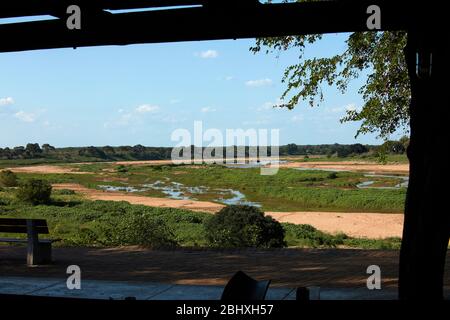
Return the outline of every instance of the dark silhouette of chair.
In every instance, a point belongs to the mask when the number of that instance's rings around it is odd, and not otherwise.
[[[266,296],[267,291],[270,284],[271,280],[258,281],[252,278],[243,272],[239,270],[229,281],[225,287],[222,295],[221,300],[239,300],[243,301],[260,300],[264,300]]]

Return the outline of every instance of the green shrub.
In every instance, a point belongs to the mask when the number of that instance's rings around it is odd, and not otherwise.
[[[129,170],[126,166],[122,165],[120,165],[116,168],[117,172],[122,173],[127,173]]]
[[[73,190],[67,189],[60,189],[58,190],[54,190],[53,193],[59,195],[73,195],[77,193]]]
[[[283,228],[285,229],[287,242],[288,242],[290,246],[311,247],[334,247],[345,244],[345,240],[349,237],[343,233],[334,235],[328,234],[318,230],[311,225],[303,224],[298,225],[289,223],[283,223]]]
[[[138,245],[152,247],[171,247],[178,246],[174,235],[165,222],[161,219],[152,217],[148,215],[136,215],[126,217],[120,220],[118,224],[109,229],[109,233],[108,237],[111,243],[117,245]]]
[[[0,186],[7,187],[15,187],[18,185],[17,178],[16,174],[9,170],[2,170],[4,171],[0,171]]]
[[[264,213],[254,206],[232,205],[224,208],[205,222],[206,237],[210,245],[216,247],[260,247],[265,248],[282,247],[286,246],[284,239],[284,230],[279,222],[276,221],[269,216],[264,216]]]
[[[336,172],[332,172],[328,174],[327,179],[336,179],[338,177]]]
[[[48,181],[41,180],[35,179],[30,179],[19,186],[16,195],[17,199],[23,202],[30,203],[34,205],[42,204],[46,204],[50,203],[50,198],[52,190],[52,187]]]

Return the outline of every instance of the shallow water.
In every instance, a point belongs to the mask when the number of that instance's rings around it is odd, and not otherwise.
[[[253,161],[245,162],[241,161],[234,163],[229,163],[223,165],[228,168],[244,169],[253,168],[257,168],[268,165],[272,164],[276,164],[287,163],[287,161],[283,160],[264,160],[257,162],[258,161]]]
[[[391,175],[375,174],[365,174],[364,177],[373,178],[379,177],[382,178],[386,178],[401,179],[404,181],[392,187],[375,187],[371,186],[377,181],[370,180],[362,182],[356,185],[357,188],[362,189],[368,188],[375,189],[392,189],[407,188],[409,183],[409,176],[399,176]],[[294,168],[292,169],[303,171],[310,171],[308,170],[314,171],[337,172],[352,172],[348,170],[333,169],[321,168]]]
[[[228,205],[247,205],[261,207],[261,204],[256,202],[247,201],[245,195],[238,190],[230,189],[214,189],[204,186],[185,186],[181,183],[175,182],[164,182],[159,180],[149,184],[143,184],[142,188],[138,188],[129,186],[118,186],[100,185],[99,188],[106,191],[117,191],[134,193],[135,192],[143,192],[151,190],[157,190],[162,192],[167,198],[179,200],[198,200],[190,195],[194,194],[201,194],[210,193],[215,194],[219,197],[211,200],[212,201],[216,201]]]
[[[220,189],[226,191],[224,192],[229,192],[234,197],[227,199],[222,199],[224,198],[216,199],[214,200],[217,201],[227,205],[246,205],[258,207],[261,207],[261,203],[253,202],[245,200],[245,195],[239,191],[238,190],[228,189]]]
[[[376,182],[371,180],[363,182],[355,186],[358,188],[362,189],[366,188],[381,189],[394,189],[407,188],[409,183],[409,177],[407,176],[396,176],[390,175],[370,174],[366,174],[363,176],[368,177],[379,177],[386,178],[401,179],[404,181],[392,187],[372,187],[370,186]]]

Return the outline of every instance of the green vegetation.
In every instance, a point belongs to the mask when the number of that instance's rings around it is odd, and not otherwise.
[[[141,145],[112,147],[110,146],[96,147],[92,146],[88,147],[56,148],[44,143],[41,148],[37,143],[29,143],[25,147],[19,146],[12,148],[0,148],[0,167],[7,167],[21,165],[46,164],[51,163],[56,164],[63,163],[86,162],[125,161],[126,160],[170,160],[171,156],[172,148],[166,147],[146,147]],[[348,157],[375,157],[379,154],[394,155],[404,155],[410,138],[404,137],[397,141],[386,141],[382,146],[372,145],[352,144],[346,145],[338,144],[304,145],[290,144],[278,147],[280,156],[304,156],[305,159],[309,159],[311,155],[318,156],[318,155],[341,159]],[[191,155],[204,150],[196,150],[192,145],[191,150]],[[245,155],[249,156],[249,148],[245,146]],[[227,152],[226,148],[223,148],[224,158]],[[233,148],[236,156],[236,147]],[[120,170],[124,169],[122,165]]]
[[[118,225],[108,225],[106,228],[103,226],[106,242],[115,245],[138,245],[150,247],[173,247],[177,246],[177,242],[175,236],[164,220],[161,218],[156,218],[144,213],[140,215],[129,215],[122,219],[120,219]],[[95,240],[95,234],[93,234],[94,238]]]
[[[62,240],[54,244],[58,246],[111,246],[136,244],[155,247],[170,246],[206,247],[210,246],[207,236],[208,229],[204,226],[214,217],[210,214],[169,208],[159,208],[137,205],[131,205],[125,202],[93,201],[84,200],[79,195],[62,195],[55,192],[52,197],[52,201],[48,204],[33,205],[21,202],[16,199],[12,190],[6,190],[0,191],[0,217],[31,218],[47,219],[50,230],[50,237]],[[331,235],[316,230],[310,226],[281,223],[285,233],[284,239],[289,247],[312,247],[325,248],[329,247],[378,248],[389,248],[398,249],[400,239],[391,239],[377,240],[352,238],[344,235]],[[2,233],[0,236],[11,236]]]
[[[209,188],[205,193],[195,193],[185,190],[185,195],[197,200],[219,202],[218,199],[223,198],[218,189],[230,189],[238,190],[246,196],[246,200],[262,204],[263,211],[326,211],[349,212],[374,212],[399,213],[403,211],[406,188],[392,189],[360,189],[356,187],[359,183],[370,180],[374,181],[373,187],[392,187],[402,182],[402,178],[366,177],[361,173],[349,172],[332,172],[312,170],[301,170],[281,168],[277,174],[272,176],[262,176],[258,168],[244,169],[227,168],[220,165],[161,165],[129,166],[127,172],[116,172],[117,165],[105,163],[96,163],[73,166],[82,171],[91,172],[93,174],[18,174],[19,178],[23,180],[29,178],[42,179],[52,183],[79,183],[89,188],[98,188],[102,185],[142,188],[143,184],[149,184],[159,181],[167,181],[168,186],[173,182],[182,183],[186,188],[202,186]],[[155,197],[167,196],[159,190],[148,189],[137,194]]]
[[[35,205],[40,204],[46,204],[50,203],[50,199],[52,187],[47,181],[35,179],[30,179],[21,184],[16,192],[16,196],[18,200]]]
[[[257,208],[249,206],[233,205],[224,208],[207,220],[205,226],[206,237],[210,245],[214,247],[252,247],[273,248],[286,246],[284,239],[285,232],[281,224],[273,219],[269,216],[264,216],[264,213]]]
[[[15,187],[18,185],[17,176],[12,171],[8,170],[2,170],[4,171],[0,171],[0,187]]]

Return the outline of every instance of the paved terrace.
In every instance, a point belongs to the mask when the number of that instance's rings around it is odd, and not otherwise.
[[[328,299],[392,299],[396,297],[398,258],[398,251],[389,250],[317,249],[238,250],[202,250],[196,249],[152,250],[135,247],[113,248],[54,248],[54,264],[29,268],[25,263],[25,247],[9,246],[0,246],[0,293],[94,298],[107,299],[122,299],[126,297],[134,297],[141,299],[219,299],[225,284],[236,271],[241,270],[257,279],[273,279],[267,298],[276,300],[295,299],[295,288],[302,286],[313,287],[313,298]],[[382,274],[382,290],[369,291],[366,287],[366,267],[373,264],[380,266]],[[73,264],[80,265],[82,276],[82,290],[67,290],[66,285],[66,267]],[[446,269],[446,290],[450,289],[450,268],[448,263]]]

